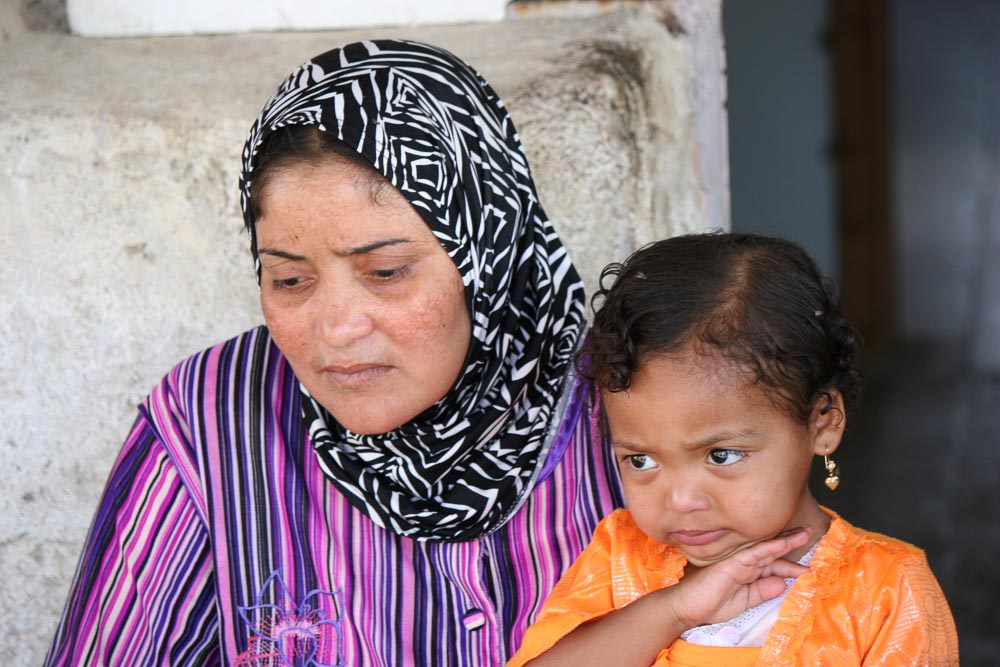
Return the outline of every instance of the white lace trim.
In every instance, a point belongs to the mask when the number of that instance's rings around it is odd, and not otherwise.
[[[767,635],[777,619],[781,604],[795,580],[794,578],[785,578],[786,588],[780,595],[746,610],[736,617],[724,622],[692,628],[681,634],[681,639],[697,645],[726,647],[741,646],[762,646]],[[815,553],[819,542],[819,541],[797,562],[801,565],[807,566]]]

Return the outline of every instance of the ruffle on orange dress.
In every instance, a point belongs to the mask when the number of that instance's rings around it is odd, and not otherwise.
[[[678,639],[660,653],[654,667],[759,666],[942,665],[959,665],[958,640],[951,611],[921,549],[887,536],[858,529],[828,510],[833,522],[820,542],[806,572],[795,581],[780,608],[778,619],[761,647],[700,647]],[[651,592],[679,582],[687,560],[675,549],[649,539],[638,527],[627,510],[617,510],[600,522],[589,545],[556,586],[507,667],[520,667],[543,653],[584,622],[595,620]]]

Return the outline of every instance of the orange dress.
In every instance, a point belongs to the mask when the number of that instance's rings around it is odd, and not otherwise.
[[[829,530],[820,541],[807,571],[795,581],[781,605],[778,618],[761,647],[704,647],[677,640],[660,652],[654,667],[712,665],[755,666],[958,665],[958,640],[950,609],[922,551],[900,540],[858,529],[828,510],[832,518]],[[600,522],[589,545],[556,586],[507,667],[519,667],[541,654],[581,624],[599,618],[651,592],[678,583],[687,561],[677,550],[649,539],[636,525],[628,510],[617,510]]]

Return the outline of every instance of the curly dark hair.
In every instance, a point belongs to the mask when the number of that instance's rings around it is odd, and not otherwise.
[[[705,233],[675,237],[653,243],[632,254],[625,262],[609,264],[601,274],[601,289],[593,296],[594,324],[576,361],[579,373],[605,391],[627,391],[634,373],[648,356],[679,353],[691,346],[701,354],[715,354],[749,373],[752,380],[765,388],[777,407],[804,424],[818,399],[833,389],[839,390],[848,408],[857,405],[863,381],[854,359],[861,336],[842,316],[835,283],[821,275],[815,263],[801,247],[784,239],[741,233]]]

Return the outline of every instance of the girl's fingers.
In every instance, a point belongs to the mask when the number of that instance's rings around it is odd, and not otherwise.
[[[801,526],[792,530],[792,531],[781,534],[777,537],[782,537],[788,542],[790,549],[793,549],[805,545],[808,541],[812,531],[810,526]]]
[[[775,577],[766,577],[756,581],[748,590],[748,595],[747,608],[753,607],[765,601],[776,597],[785,591],[786,585],[783,578]]]
[[[801,527],[748,547],[719,562],[688,574],[678,586],[687,592],[678,607],[677,618],[691,627],[733,618],[746,609],[778,595],[785,590],[785,579],[797,577],[808,571],[807,567],[782,559],[784,555],[808,543],[811,530],[807,527]]]
[[[747,548],[741,553],[757,561],[757,565],[764,566],[769,563],[774,562],[782,556],[797,548],[803,546],[808,542],[811,531],[808,526],[803,526]]]
[[[775,576],[784,578],[797,577],[807,571],[809,568],[783,559],[778,559],[762,571],[762,576]]]

